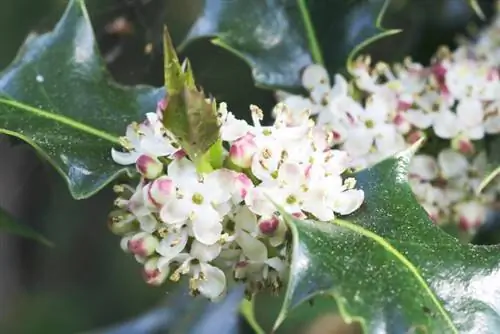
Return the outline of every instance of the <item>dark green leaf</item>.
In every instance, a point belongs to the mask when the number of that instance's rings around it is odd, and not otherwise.
[[[53,246],[52,242],[48,240],[40,234],[29,227],[18,222],[7,212],[0,208],[0,233],[9,233],[14,234],[19,236],[36,240],[47,246]]]
[[[287,215],[294,237],[290,279],[284,304],[277,325],[283,320],[288,311],[313,296],[319,294],[329,295],[335,300],[341,313],[347,321],[360,320],[366,333],[406,333],[411,330],[427,328],[427,333],[500,333],[500,248],[496,246],[482,246],[464,245],[445,233],[432,223],[425,212],[416,202],[407,181],[407,166],[413,152],[407,151],[394,158],[388,159],[356,175],[358,186],[364,190],[366,198],[362,207],[354,214],[330,223],[298,220]]]
[[[85,198],[93,194],[127,169],[112,162],[110,151],[113,146],[119,147],[118,138],[125,133],[126,126],[134,120],[140,120],[145,112],[154,111],[156,103],[164,93],[162,89],[155,89],[148,87],[122,87],[113,82],[105,69],[104,63],[98,54],[90,21],[82,0],[71,0],[64,15],[52,32],[28,40],[13,63],[0,74],[0,132],[15,136],[34,146],[65,178],[73,197],[78,199]]]
[[[300,70],[311,63],[324,61],[327,68],[334,73],[345,67],[348,55],[359,46],[378,37],[394,33],[396,31],[382,31],[378,25],[380,17],[389,1],[381,0],[310,0],[280,0],[258,1],[236,0],[206,0],[204,10],[190,31],[181,48],[196,39],[204,37],[214,37],[213,42],[227,49],[244,59],[252,68],[253,77],[259,86],[292,89],[300,86]]]

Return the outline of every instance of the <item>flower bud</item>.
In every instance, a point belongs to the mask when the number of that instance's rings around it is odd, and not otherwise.
[[[459,227],[464,231],[468,232],[472,232],[478,228],[486,219],[487,211],[486,207],[482,204],[476,201],[470,201],[468,202],[460,203],[455,208],[458,215],[459,223]]]
[[[154,236],[146,232],[140,232],[132,236],[132,237],[128,242],[128,250],[132,253],[141,257],[146,257],[153,254],[155,250],[159,243],[159,240]]]
[[[242,199],[240,200],[244,200],[248,192],[248,190],[254,186],[251,180],[246,174],[242,173],[237,173],[234,180],[234,184],[236,189],[237,195]]]
[[[160,207],[168,201],[175,193],[175,185],[172,179],[165,175],[158,178],[152,182],[146,187],[145,192],[146,196],[145,201],[149,204],[153,206]]]
[[[229,152],[229,156],[233,164],[239,167],[244,168],[249,168],[252,163],[252,158],[257,148],[255,143],[253,139],[254,136],[249,133],[234,141],[231,146]]]
[[[452,148],[457,151],[465,155],[470,155],[474,153],[475,151],[475,147],[471,140],[466,137],[461,136],[454,138],[451,143]]]
[[[261,218],[258,223],[259,229],[260,232],[265,235],[270,236],[274,235],[280,223],[279,219],[275,216],[273,216],[269,218]]]
[[[415,143],[422,138],[425,137],[425,133],[423,131],[417,130],[413,130],[415,131],[410,132],[407,137],[407,141],[409,144],[413,144]]]
[[[128,246],[128,244],[132,236],[133,235],[129,235],[121,238],[120,243],[120,248],[126,253],[130,253]]]
[[[159,257],[153,257],[149,259],[144,263],[143,273],[143,277],[146,283],[150,285],[156,286],[160,286],[167,278],[169,273],[168,270],[164,271],[160,271],[158,268],[158,261]]]
[[[132,214],[125,212],[121,210],[115,210],[110,213],[108,220],[108,226],[112,233],[116,234],[121,236],[133,231],[137,228],[134,223],[135,218]]]
[[[399,112],[394,116],[393,121],[394,125],[395,123],[396,128],[399,132],[404,134],[409,132],[411,129],[411,125],[409,121],[404,117],[403,113]]]
[[[137,171],[147,179],[154,179],[160,176],[163,172],[163,164],[157,159],[147,155],[142,154],[137,160],[136,165]]]

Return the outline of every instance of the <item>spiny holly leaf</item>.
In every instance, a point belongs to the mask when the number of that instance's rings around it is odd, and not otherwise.
[[[22,224],[16,221],[17,220],[4,210],[0,208],[0,233],[8,233],[16,235],[27,238],[33,239],[47,246],[53,246],[52,242],[48,240],[40,234],[32,229],[28,226]]]
[[[165,127],[171,131],[177,138],[183,148],[191,158],[195,161],[207,154],[211,147],[216,143],[219,138],[219,126],[217,116],[215,101],[206,98],[203,91],[196,89],[194,77],[190,64],[188,60],[181,66],[170,37],[167,30],[165,28],[164,37],[164,43],[165,85],[169,90],[169,95],[166,107],[163,113],[163,120]]]
[[[127,169],[112,162],[110,151],[113,146],[119,146],[118,138],[125,132],[126,126],[134,120],[140,120],[145,112],[154,111],[157,102],[164,93],[163,89],[156,89],[149,87],[123,87],[113,82],[105,69],[105,64],[99,56],[89,18],[82,0],[71,0],[62,18],[52,32],[30,39],[25,44],[12,64],[0,74],[0,132],[20,138],[36,148],[58,171],[66,180],[72,195],[78,199],[89,197]]]
[[[412,151],[406,151],[398,156],[384,161],[371,168],[356,174],[357,185],[365,191],[366,201],[355,214],[330,222],[302,221],[286,215],[293,234],[293,248],[290,278],[283,307],[276,325],[282,322],[289,310],[318,294],[328,295],[336,302],[341,313],[347,321],[360,321],[366,333],[406,333],[420,330],[426,333],[500,333],[500,247],[464,245],[442,231],[432,223],[425,212],[416,202],[407,181],[407,170]]]
[[[382,31],[379,26],[380,18],[390,0],[310,0],[277,0],[259,1],[237,0],[206,0],[203,12],[193,26],[181,47],[182,48],[194,40],[205,37],[212,37],[214,43],[227,49],[244,59],[252,68],[252,73],[257,85],[267,87],[289,89],[300,87],[300,70],[313,62],[322,63],[323,58],[327,68],[334,73],[345,67],[347,58],[352,51],[380,37],[395,33],[395,30]]]

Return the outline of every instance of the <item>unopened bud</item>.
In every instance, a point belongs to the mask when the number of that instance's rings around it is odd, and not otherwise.
[[[135,217],[131,214],[125,212],[121,210],[115,210],[110,213],[108,220],[108,226],[112,233],[119,235],[124,235],[137,229],[134,223]]]
[[[425,137],[425,133],[422,131],[418,130],[414,130],[408,134],[407,140],[409,144],[413,144],[415,143],[422,138]]]
[[[242,173],[237,173],[234,180],[234,184],[237,192],[239,196],[242,200],[244,200],[250,188],[254,186],[251,180],[246,174]]]
[[[451,143],[452,149],[453,149],[465,155],[470,155],[474,153],[475,151],[475,147],[471,140],[466,137],[461,136],[454,138]]]
[[[275,233],[278,228],[279,224],[279,219],[275,216],[273,216],[270,218],[261,219],[258,224],[260,232],[265,235],[271,236]]]
[[[129,253],[130,253],[130,251],[128,247],[128,244],[130,240],[132,237],[132,235],[128,235],[121,238],[120,243],[120,247],[124,252]]]
[[[159,286],[164,283],[168,276],[168,270],[160,271],[158,268],[158,257],[149,258],[144,264],[143,276],[146,283],[155,286]]]
[[[145,201],[157,207],[161,207],[169,199],[175,194],[175,185],[172,179],[168,176],[164,175],[155,180],[148,185],[145,193],[147,197]]]
[[[163,164],[156,158],[151,157],[143,154],[137,160],[136,165],[137,171],[147,179],[154,179],[162,175],[163,171]]]
[[[255,153],[257,148],[255,143],[253,139],[254,136],[251,134],[246,134],[246,135],[234,141],[231,146],[229,152],[229,156],[233,164],[239,167],[244,168],[249,168],[252,163],[252,158]]]
[[[154,253],[156,248],[159,243],[158,239],[154,236],[146,232],[141,232],[134,235],[128,242],[128,248],[130,252],[141,257],[146,257]]]

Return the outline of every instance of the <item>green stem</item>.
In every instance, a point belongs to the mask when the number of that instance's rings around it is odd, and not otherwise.
[[[310,50],[312,54],[313,60],[316,63],[324,66],[324,61],[322,55],[316,35],[306,3],[306,0],[297,0],[298,4],[303,20],[309,45]]]
[[[476,190],[476,194],[480,195],[479,194],[499,175],[500,175],[500,166],[499,166],[492,172],[483,179],[479,186]]]
[[[265,332],[256,320],[254,312],[253,298],[252,296],[252,300],[245,299],[244,298],[240,304],[240,313],[246,320],[250,326],[254,331],[257,334],[265,334]]]

